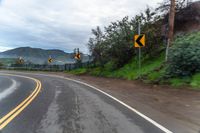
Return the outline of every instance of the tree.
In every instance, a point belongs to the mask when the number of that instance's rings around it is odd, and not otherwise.
[[[98,26],[96,29],[92,29],[92,34],[93,36],[89,39],[88,46],[92,56],[93,56],[93,59],[94,63],[103,67],[108,63],[108,64],[112,64],[112,68],[115,69],[119,68],[123,66],[130,61],[133,57],[137,55],[137,51],[135,48],[134,50],[133,41],[134,34],[137,34],[138,21],[139,22],[141,23],[141,30],[147,37],[148,38],[146,42],[148,44],[147,46],[143,48],[143,55],[148,54],[150,57],[154,55],[155,56],[160,50],[161,45],[162,41],[160,33],[162,31],[160,30],[161,24],[160,17],[155,11],[148,7],[147,8],[144,13],[140,13],[130,20],[128,16],[125,17],[120,20],[113,22],[111,22],[108,26],[104,27],[104,31],[102,31]]]
[[[113,66],[114,70],[116,68],[122,67],[125,64],[132,58],[134,54],[134,50],[132,46],[130,45],[131,43],[131,27],[132,24],[130,22],[128,17],[126,16],[121,20],[116,22],[112,22],[108,27],[105,27],[105,34],[106,32],[105,39],[106,45],[109,46],[106,52],[108,53],[106,53],[108,56],[109,60],[111,60],[115,66]]]
[[[106,66],[106,67],[112,64],[112,69],[117,69],[123,66],[127,63],[133,58],[137,56],[137,49],[134,49],[133,44],[133,38],[136,33],[137,35],[138,27],[138,22],[142,23],[141,24],[141,30],[143,34],[145,33],[147,39],[146,40],[147,45],[143,48],[142,53],[146,59],[147,58],[152,57],[159,56],[164,47],[162,46],[163,42],[161,33],[162,19],[163,19],[160,13],[158,13],[154,10],[153,10],[149,7],[147,7],[145,11],[137,15],[131,19],[128,18],[128,16],[125,17],[121,20],[113,22],[111,22],[108,26],[104,27],[104,28],[103,32],[98,26],[96,29],[92,29],[92,34],[93,36],[89,39],[88,46],[92,56],[95,63],[96,64],[102,67]]]
[[[104,54],[106,49],[104,43],[104,38],[103,40],[104,36],[103,33],[100,28],[98,25],[96,29],[92,29],[92,33],[93,37],[90,38],[88,44],[87,43],[90,52],[91,54],[94,58],[94,60],[93,60],[95,64],[98,63],[101,65],[99,66],[103,66],[104,63],[106,58],[103,57]]]
[[[160,21],[160,16],[153,10],[149,7],[147,7],[144,12],[141,16],[142,16],[141,30],[142,33],[145,33],[147,40],[146,38],[146,43],[147,45],[143,48],[143,52],[144,54],[148,54],[151,57],[156,55],[156,57],[159,52],[160,54],[160,49],[162,45],[161,29],[162,21]]]

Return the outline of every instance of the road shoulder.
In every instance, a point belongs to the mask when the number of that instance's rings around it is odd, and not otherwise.
[[[137,81],[130,81],[119,79],[104,78],[100,77],[86,76],[88,75],[77,76],[68,74],[58,73],[52,73],[58,75],[59,75],[78,80],[85,82],[92,85],[113,96],[124,102],[134,108],[138,110],[159,123],[175,132],[179,133],[198,133],[200,130],[200,114],[199,116],[200,108],[200,93],[199,91],[183,89],[175,89],[168,86],[161,86],[145,84],[141,83]]]

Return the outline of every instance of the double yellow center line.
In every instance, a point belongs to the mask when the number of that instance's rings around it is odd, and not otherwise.
[[[7,114],[0,119],[0,131],[6,126],[17,116],[33,101],[36,97],[40,91],[41,89],[41,82],[37,79],[25,76],[17,75],[7,74],[3,74],[1,73],[0,75],[4,75],[11,76],[20,77],[30,79],[36,82],[36,87],[32,93],[24,100],[17,106],[13,109]]]

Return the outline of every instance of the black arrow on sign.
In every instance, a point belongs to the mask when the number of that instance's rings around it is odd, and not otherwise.
[[[51,57],[49,60],[49,63],[53,62],[52,61]]]
[[[139,41],[142,39],[143,35],[138,35],[140,36],[136,39],[136,43],[141,47],[144,45]]]

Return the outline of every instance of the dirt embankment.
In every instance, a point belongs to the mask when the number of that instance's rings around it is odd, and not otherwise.
[[[176,12],[175,21],[175,32],[177,33],[181,32],[185,32],[198,31],[200,30],[200,1],[199,1],[192,3],[187,7],[183,9],[177,13]]]
[[[200,1],[196,1],[191,3],[186,7],[182,9],[178,12],[176,12],[175,19],[175,24],[174,29],[175,35],[181,35],[187,33],[193,32],[195,31],[199,31],[200,29]],[[168,15],[166,15],[163,21],[162,32],[163,35],[167,37],[167,35],[168,27],[167,29],[168,23]]]

